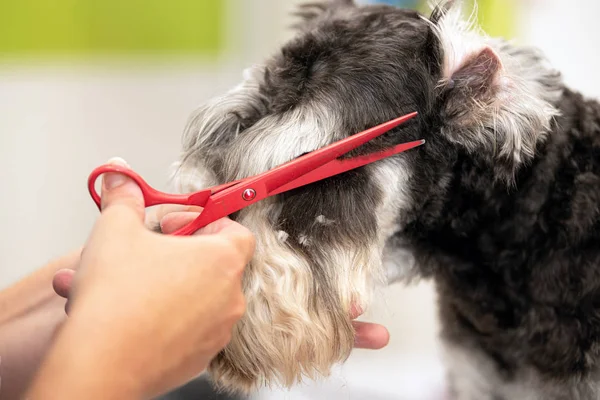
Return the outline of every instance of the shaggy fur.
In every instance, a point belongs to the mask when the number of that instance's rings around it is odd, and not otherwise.
[[[390,275],[400,279],[419,277],[434,279],[438,290],[451,385],[455,399],[594,399],[599,397],[600,319],[600,105],[567,88],[537,50],[482,36],[452,3],[443,3],[427,19],[413,11],[383,6],[356,7],[351,1],[334,0],[301,7],[298,36],[263,64],[248,70],[241,85],[196,110],[185,131],[183,155],[174,172],[178,189],[185,192],[259,173],[321,146],[409,112],[418,111],[419,117],[352,153],[361,154],[411,140],[427,139],[423,147],[258,203],[232,216],[257,234],[257,251],[243,278],[248,311],[234,330],[232,341],[210,366],[211,375],[222,388],[246,391],[270,384],[293,385],[304,377],[327,375],[331,366],[346,359],[352,348],[354,334],[349,315],[353,302],[365,308],[376,285],[385,283],[390,264],[399,268]]]

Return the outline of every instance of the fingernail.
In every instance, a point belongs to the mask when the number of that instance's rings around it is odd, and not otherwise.
[[[120,186],[126,182],[128,178],[122,174],[116,173],[106,173],[103,178],[103,182],[105,189],[110,190],[114,189]],[[115,157],[110,159],[107,163],[117,165],[123,166],[129,168],[129,166],[126,161],[119,157]]]
[[[129,164],[123,159],[119,157],[113,157],[106,162],[109,164],[121,165],[124,166],[129,167]]]

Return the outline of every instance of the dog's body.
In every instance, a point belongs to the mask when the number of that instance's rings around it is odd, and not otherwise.
[[[292,385],[305,376],[326,375],[333,364],[344,360],[352,350],[353,332],[349,314],[353,303],[366,307],[374,286],[385,281],[386,266],[398,264],[398,279],[429,277],[437,284],[453,394],[456,399],[595,399],[600,397],[600,181],[600,105],[567,89],[537,51],[482,37],[461,23],[451,7],[441,6],[428,20],[414,12],[386,7],[356,7],[349,1],[337,0],[304,8],[301,34],[265,65],[252,70],[240,86],[197,110],[184,136],[184,154],[175,174],[181,192],[256,174],[346,136],[411,111],[419,111],[418,119],[361,149],[362,153],[423,137],[427,142],[423,147],[257,204],[233,216],[256,233],[258,250],[243,279],[249,307],[227,348],[212,363],[211,370],[217,382],[227,388],[250,390],[262,384]]]
[[[457,399],[540,399],[600,399],[600,212],[600,105],[566,89],[557,105],[563,116],[557,119],[545,143],[539,145],[531,165],[520,169],[512,188],[496,184],[488,169],[467,155],[458,153],[444,195],[424,207],[417,218],[402,233],[410,242],[420,272],[433,277],[437,286],[450,381]]]

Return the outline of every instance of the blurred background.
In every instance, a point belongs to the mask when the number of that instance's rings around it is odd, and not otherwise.
[[[197,105],[239,83],[242,69],[267,57],[292,35],[290,13],[300,0],[0,0],[0,224],[0,288],[6,287],[52,258],[83,244],[97,213],[85,187],[89,171],[113,156],[123,157],[154,186],[166,190],[169,166],[178,156],[181,132],[188,116]],[[364,318],[386,324],[392,335],[390,346],[382,351],[358,351],[327,380],[307,383],[291,391],[264,390],[255,399],[403,399],[412,400],[443,399],[443,373],[436,341],[435,295],[429,282],[410,287],[395,285],[385,290]],[[600,96],[600,54],[598,50],[600,2],[592,0],[480,0],[477,15],[484,30],[493,35],[499,35],[541,47],[565,76],[566,82],[590,96]],[[171,398],[225,398],[204,394],[201,381],[172,394]],[[424,4],[417,0],[364,1],[360,3],[377,2],[425,10]]]

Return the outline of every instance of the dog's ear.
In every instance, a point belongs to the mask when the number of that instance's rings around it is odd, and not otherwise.
[[[553,104],[558,95],[559,80],[553,70],[546,65],[538,54],[531,49],[509,45],[504,42],[491,40],[476,28],[474,21],[464,20],[459,2],[447,1],[437,8],[429,18],[439,51],[437,76],[439,80],[436,95],[441,126],[441,134],[448,140],[459,145],[468,152],[484,160],[493,170],[497,179],[512,182],[519,167],[533,158],[539,141],[543,139],[551,128],[551,124],[557,111]]]
[[[482,158],[491,165],[498,179],[511,181],[518,166],[533,155],[539,133],[529,129],[541,130],[542,126],[526,126],[525,121],[530,116],[520,115],[517,108],[511,108],[510,100],[511,90],[505,86],[510,84],[504,77],[503,65],[499,55],[491,47],[485,46],[470,54],[465,54],[462,62],[456,64],[448,63],[451,57],[444,57],[446,63],[442,69],[442,78],[440,82],[440,108],[442,120],[442,133],[446,139],[457,144],[470,153]]]
[[[502,178],[510,177],[514,169],[522,160],[520,144],[513,142],[522,138],[515,137],[520,131],[504,132],[502,124],[496,124],[500,115],[499,111],[503,106],[502,101],[503,91],[501,85],[502,62],[494,50],[487,46],[468,56],[462,63],[455,65],[445,65],[442,70],[442,78],[440,82],[441,96],[441,115],[443,123],[442,132],[446,139],[458,144],[470,153],[475,153],[488,159],[498,171]]]
[[[485,113],[490,112],[489,107],[493,107],[500,90],[499,78],[502,65],[500,58],[490,47],[484,47],[483,49],[471,55],[454,70],[447,66],[444,72],[445,76],[441,83],[445,88],[443,110],[442,112],[446,123],[452,128],[452,134],[457,141],[463,141],[468,147],[473,138],[465,137],[464,133],[479,125],[487,119]]]
[[[312,2],[300,4],[296,10],[296,11],[291,14],[301,20],[292,26],[296,29],[301,29],[312,24],[312,23],[320,18],[324,17],[331,13],[343,8],[354,7],[356,6],[353,0],[324,0],[320,1],[316,0]]]

